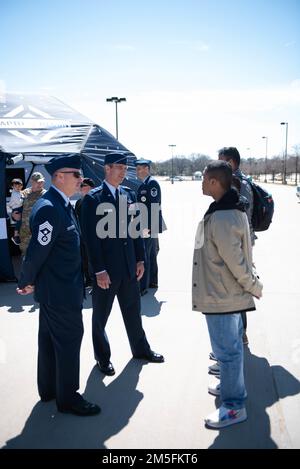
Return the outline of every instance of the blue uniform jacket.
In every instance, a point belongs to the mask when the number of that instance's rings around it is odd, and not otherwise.
[[[23,288],[27,285],[34,285],[36,301],[54,306],[75,307],[81,307],[83,300],[84,288],[80,244],[80,230],[75,218],[67,207],[64,198],[53,188],[51,188],[34,204],[30,218],[30,225],[32,236],[22,266],[19,283],[19,287]]]
[[[128,234],[128,226],[133,217],[130,214],[130,209],[136,202],[135,194],[130,189],[120,186],[120,197],[123,197],[127,205],[127,214],[124,220],[124,237],[120,237],[119,234],[122,228],[120,222],[118,209],[116,202],[107,185],[104,182],[102,185],[92,190],[84,197],[81,208],[81,225],[83,237],[87,248],[90,262],[94,273],[97,273],[106,270],[110,277],[111,281],[119,280],[126,277],[132,278],[136,276],[136,266],[137,262],[145,260],[144,243],[141,237],[134,239]],[[97,225],[103,218],[109,215],[116,216],[116,236],[112,237],[107,236],[102,240],[97,234],[96,229]],[[96,215],[97,207],[99,212],[104,212],[104,213]],[[100,204],[105,204],[101,206],[108,208],[101,210]],[[110,207],[106,204],[111,204]]]
[[[161,208],[161,191],[159,183],[151,176],[148,176],[142,184],[138,187],[137,194],[137,201],[146,205],[148,212],[148,219],[143,222],[143,227],[149,229],[152,236],[156,234],[161,233],[166,229],[162,215]],[[151,213],[151,204],[158,204],[159,210],[153,212],[158,215],[158,219],[152,220]]]

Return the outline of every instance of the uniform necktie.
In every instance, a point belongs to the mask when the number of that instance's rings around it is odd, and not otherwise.
[[[83,259],[85,254],[84,253],[84,249],[80,226],[78,218],[76,213],[70,201],[67,207],[66,207],[69,213],[71,219],[73,223],[77,230],[77,232],[79,236],[79,246],[81,258],[81,268],[82,276],[83,294],[84,298],[86,298],[85,294],[84,281],[83,283],[84,278],[84,274]]]
[[[80,229],[78,220],[75,212],[72,206],[71,202],[70,201],[67,207],[68,210],[71,218],[75,226],[79,232],[80,234]]]
[[[120,189],[116,188],[115,193],[115,199],[117,203],[119,200],[119,190]]]

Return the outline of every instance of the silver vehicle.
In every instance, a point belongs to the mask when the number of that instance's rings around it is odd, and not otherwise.
[[[171,176],[167,179],[170,181],[182,181],[184,180],[183,177],[179,176]]]

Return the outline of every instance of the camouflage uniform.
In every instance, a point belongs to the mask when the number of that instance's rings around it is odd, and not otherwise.
[[[45,189],[38,191],[33,192],[31,188],[29,188],[22,191],[22,196],[24,200],[23,205],[22,219],[22,223],[20,231],[20,237],[21,241],[20,248],[23,255],[25,255],[26,250],[28,246],[31,236],[31,232],[29,224],[29,220],[32,208],[35,203],[46,191]]]

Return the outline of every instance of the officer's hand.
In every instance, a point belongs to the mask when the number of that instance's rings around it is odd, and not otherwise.
[[[150,230],[148,228],[144,228],[146,229],[143,229],[143,238],[149,238],[150,236]]]
[[[32,285],[27,285],[27,286],[21,289],[19,288],[16,289],[17,293],[21,295],[27,295],[33,293],[34,289],[34,286]]]
[[[136,268],[136,272],[137,280],[139,281],[142,277],[144,273],[144,264],[141,260],[139,263],[138,261]]]
[[[96,274],[97,285],[101,288],[103,289],[107,289],[110,287],[111,281],[109,276],[107,272],[101,272],[103,273]]]

